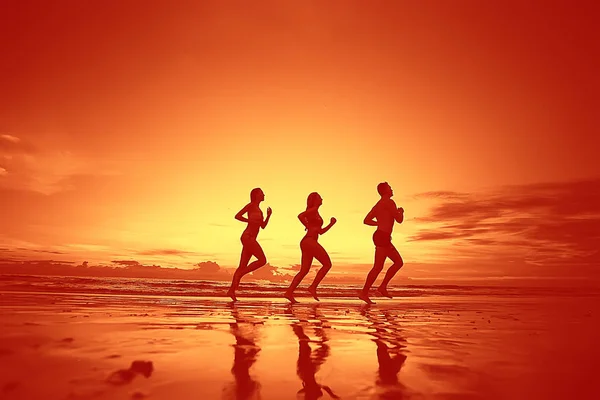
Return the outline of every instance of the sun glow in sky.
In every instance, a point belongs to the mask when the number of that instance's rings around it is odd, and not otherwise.
[[[36,2],[8,1],[0,18],[0,78],[0,257],[9,260],[48,259],[105,263],[124,259],[184,268],[209,259],[229,268],[237,265],[244,226],[232,217],[248,202],[250,189],[261,186],[274,216],[259,238],[270,264],[284,268],[300,262],[299,242],[305,231],[297,219],[310,192],[318,191],[325,200],[320,212],[326,222],[334,215],[339,223],[320,240],[335,263],[332,273],[365,274],[373,258],[372,231],[361,221],[378,199],[376,184],[386,180],[394,187],[396,203],[405,208],[405,222],[395,227],[394,241],[407,263],[403,273],[410,275],[410,263],[425,275],[438,274],[442,265],[459,265],[467,276],[503,276],[531,267],[532,275],[566,274],[555,269],[564,264],[596,265],[600,257],[593,242],[600,231],[600,166],[597,161],[598,63],[594,5],[553,4],[466,2],[233,2]]]

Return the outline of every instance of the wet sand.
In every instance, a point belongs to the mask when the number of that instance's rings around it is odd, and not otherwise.
[[[242,299],[234,304],[224,298],[211,298],[0,292],[0,399],[309,399],[338,397],[344,399],[596,399],[594,366],[599,354],[596,330],[600,327],[598,298],[515,298],[491,297],[474,301],[473,297],[376,299],[378,303],[367,307],[356,300],[339,299],[317,302],[300,297],[301,303],[291,306],[281,299]]]

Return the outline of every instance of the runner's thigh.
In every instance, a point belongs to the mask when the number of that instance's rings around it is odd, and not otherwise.
[[[387,257],[391,259],[395,264],[399,263],[403,263],[403,260],[401,256],[398,251],[392,243],[387,251]]]

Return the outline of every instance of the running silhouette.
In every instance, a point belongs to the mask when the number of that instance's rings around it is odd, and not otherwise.
[[[315,307],[313,311],[312,319],[318,319],[319,323],[314,329],[314,332],[317,337],[317,349],[313,352],[309,344],[311,341],[308,335],[304,331],[302,324],[308,320],[300,320],[291,324],[293,330],[298,339],[299,347],[297,366],[297,375],[301,379],[303,387],[296,394],[303,394],[305,400],[317,400],[323,396],[323,391],[327,392],[332,398],[339,399],[328,386],[319,384],[315,376],[321,366],[326,360],[330,353],[330,348],[327,343],[329,339],[326,334],[322,319],[317,314]],[[295,316],[294,310],[290,310],[291,313]]]
[[[242,208],[234,217],[238,220],[248,224],[241,236],[242,248],[239,265],[233,276],[231,287],[226,294],[235,302],[237,299],[235,293],[239,286],[241,278],[245,275],[258,269],[267,263],[265,255],[257,239],[260,228],[264,229],[267,225],[272,213],[271,207],[267,207],[267,216],[265,220],[259,204],[266,198],[263,192],[260,188],[256,188],[251,191],[250,197],[252,201]],[[257,259],[248,265],[251,256],[255,256]],[[247,213],[247,217],[243,216]]]
[[[374,337],[372,340],[376,345],[376,350],[378,365],[378,372],[375,382],[378,389],[379,399],[386,400],[396,399],[400,400],[407,397],[407,388],[399,382],[398,374],[406,362],[407,356],[403,353],[405,352],[406,342],[401,333],[398,325],[387,310],[382,311],[380,316],[369,309],[369,305],[365,305],[360,313],[370,322],[372,330],[368,334]]]
[[[404,210],[397,207],[395,202],[391,198],[393,195],[393,191],[390,185],[386,182],[382,182],[376,187],[381,198],[367,215],[364,220],[365,225],[376,226],[377,228],[373,236],[373,241],[375,245],[375,251],[374,264],[366,279],[364,286],[358,297],[370,305],[375,303],[369,299],[369,290],[383,269],[386,258],[390,258],[393,262],[377,291],[384,297],[393,298],[388,292],[387,287],[390,281],[400,269],[403,265],[403,260],[399,253],[392,243],[392,233],[395,222],[402,223]]]
[[[305,227],[307,233],[300,243],[301,253],[302,251],[300,270],[293,279],[287,291],[285,292],[284,297],[294,304],[298,301],[294,298],[294,291],[308,273],[312,264],[313,259],[316,258],[322,265],[313,282],[308,288],[309,293],[313,296],[315,300],[319,301],[317,294],[317,287],[330,269],[332,265],[330,258],[327,252],[318,242],[318,236],[325,233],[336,223],[336,219],[332,217],[329,224],[323,228],[323,220],[319,213],[319,208],[322,204],[323,200],[318,193],[314,192],[308,195],[306,210],[298,215],[299,219]]]
[[[224,391],[224,398],[228,399],[243,400],[247,400],[260,398],[260,385],[250,374],[250,369],[255,362],[261,349],[256,343],[257,339],[256,323],[250,319],[246,319],[242,318],[235,305],[231,305],[231,313],[236,322],[230,324],[230,332],[235,336],[236,342],[233,346],[234,348],[234,362],[231,371],[235,380],[233,387]]]

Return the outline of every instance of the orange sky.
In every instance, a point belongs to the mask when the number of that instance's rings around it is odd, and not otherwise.
[[[318,1],[196,2],[34,2],[9,0],[0,17],[0,202],[0,259],[54,259],[103,263],[121,259],[183,267],[211,259],[223,266],[237,266],[243,225],[232,218],[248,201],[251,188],[261,186],[274,213],[270,225],[258,236],[271,265],[286,267],[299,262],[299,241],[305,232],[295,216],[305,208],[307,194],[317,190],[325,200],[320,212],[326,220],[335,215],[339,223],[320,240],[331,255],[335,273],[365,274],[373,258],[372,231],[361,221],[377,199],[376,184],[388,180],[394,189],[396,202],[405,208],[405,224],[396,227],[394,240],[407,264],[401,273],[410,276],[411,262],[424,274],[437,275],[444,264],[467,275],[496,276],[515,274],[507,262],[532,269],[531,275],[568,274],[538,265],[595,265],[600,258],[593,243],[600,230],[600,165],[597,160],[599,94],[600,46],[594,35],[598,13],[591,4],[502,2]]]

